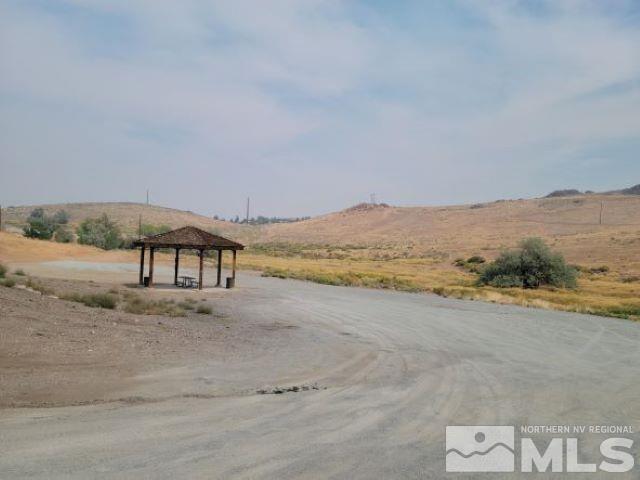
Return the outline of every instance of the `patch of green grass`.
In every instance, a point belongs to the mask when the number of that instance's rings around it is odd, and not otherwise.
[[[37,291],[44,295],[50,295],[54,293],[54,290],[33,279],[29,277],[26,282],[25,285],[33,290]]]
[[[166,300],[146,300],[136,294],[128,293],[125,297],[124,312],[135,314],[158,315],[164,315],[174,317],[182,317],[186,316],[186,311],[172,301]]]
[[[196,313],[201,314],[211,314],[212,312],[212,308],[206,305],[201,305],[203,304],[197,306]]]
[[[606,307],[596,310],[595,314],[599,315],[625,319],[636,320],[640,321],[640,306],[634,305],[629,305],[621,304],[621,305]]]
[[[424,290],[410,280],[391,275],[357,272],[322,272],[305,270],[297,271],[286,269],[272,267],[268,267],[263,270],[262,276],[269,277],[298,279],[322,284],[338,286],[357,286],[371,288],[389,289],[403,291],[415,292]]]
[[[454,260],[453,265],[460,267],[467,271],[471,273],[480,274],[484,270],[486,261],[484,257],[476,255],[470,257],[466,260],[462,258],[458,258]]]
[[[178,307],[183,309],[186,310],[194,310],[194,304],[191,302],[186,301],[182,301],[177,304]]]
[[[625,276],[627,277],[623,277],[620,279],[622,283],[629,283],[640,282],[640,276]]]
[[[84,294],[76,293],[65,293],[60,296],[60,299],[81,303],[89,307],[109,309],[115,309],[118,301],[114,295],[107,293]]]

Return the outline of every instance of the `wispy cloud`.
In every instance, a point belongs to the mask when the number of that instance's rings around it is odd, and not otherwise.
[[[629,161],[640,138],[640,18],[636,2],[515,2],[411,2],[399,4],[329,0],[252,2],[246,1],[68,1],[9,1],[0,5],[0,151],[2,200],[17,203],[72,200],[137,200],[148,186],[157,202],[211,213],[236,214],[247,194],[255,198],[261,213],[300,215],[340,208],[375,191],[385,200],[402,204],[458,202],[537,194],[556,187],[610,188],[640,176],[640,162]],[[589,158],[608,168],[585,169]]]

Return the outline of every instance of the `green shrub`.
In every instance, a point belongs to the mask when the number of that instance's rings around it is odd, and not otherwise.
[[[605,265],[600,265],[602,266],[594,267],[590,268],[589,271],[590,273],[599,274],[603,274],[609,272],[609,267]]]
[[[4,278],[4,275],[5,277],[7,271],[7,267],[2,264],[0,264],[0,278]]]
[[[78,243],[96,246],[105,250],[109,250],[121,247],[123,242],[119,228],[116,223],[111,221],[105,213],[100,218],[89,218],[83,221],[79,226],[77,230],[78,239]]]
[[[68,223],[69,221],[69,217],[68,213],[64,210],[58,210],[53,216],[53,220],[56,224],[60,225],[64,225]]]
[[[6,287],[10,288],[16,285],[16,281],[10,278],[6,278],[1,281],[2,282],[0,283]]]
[[[28,225],[24,227],[23,232],[26,237],[47,240],[51,239],[55,231],[55,226],[46,219],[36,218],[29,218],[27,221]]]
[[[196,313],[201,314],[211,314],[212,312],[212,308],[206,305],[198,305],[197,310],[196,308]]]
[[[67,293],[60,296],[61,299],[81,303],[89,307],[109,309],[115,309],[117,302],[116,296],[106,293],[87,294],[73,293]]]
[[[26,274],[23,269],[19,269],[15,271],[14,270],[14,275],[21,276],[25,276]]]
[[[486,262],[485,258],[481,256],[475,255],[467,259],[467,263],[476,264],[481,264]]]
[[[486,260],[480,256],[477,255],[470,257],[466,260],[462,258],[458,258],[454,261],[454,265],[462,268],[469,272],[479,274],[484,270]]]
[[[490,285],[496,287],[508,287],[537,288],[543,285],[549,285],[557,287],[572,288],[576,287],[576,270],[566,264],[561,254],[552,252],[546,244],[539,238],[530,238],[522,241],[517,250],[503,252],[495,261],[488,265],[482,272],[478,282],[481,285]]]
[[[31,238],[35,238],[47,240],[51,239],[68,221],[68,214],[63,210],[57,212],[52,216],[46,215],[42,208],[35,208],[30,214],[27,220],[27,224],[23,230],[25,236]]]
[[[74,238],[72,231],[65,225],[58,227],[54,235],[54,241],[61,243],[71,243]]]

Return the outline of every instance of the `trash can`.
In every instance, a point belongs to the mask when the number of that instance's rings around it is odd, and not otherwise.
[[[227,289],[234,288],[235,284],[235,278],[233,277],[227,277],[226,280],[226,287]]]
[[[149,276],[145,276],[143,280],[143,285],[146,287],[150,286],[149,285]]]

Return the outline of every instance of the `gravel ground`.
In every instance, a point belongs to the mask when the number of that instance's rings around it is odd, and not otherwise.
[[[224,317],[172,319],[166,333],[155,318],[135,319],[119,313],[78,310],[75,315],[63,301],[43,298],[27,299],[28,292],[2,292],[3,326],[7,309],[31,331],[52,335],[56,328],[42,324],[65,321],[81,323],[79,339],[88,338],[95,322],[104,346],[95,365],[97,375],[108,362],[124,366],[118,390],[94,388],[96,404],[47,408],[6,408],[0,411],[0,478],[301,478],[527,478],[531,474],[475,475],[445,474],[444,437],[446,425],[627,425],[640,432],[640,325],[633,322],[557,312],[452,300],[434,296],[334,287],[241,274],[238,289],[208,300]],[[578,435],[585,456],[593,455],[604,435]],[[3,366],[8,338],[27,334],[15,327],[4,335]],[[610,478],[638,478],[638,468],[626,474],[612,474]],[[635,440],[635,453],[640,440],[637,432],[627,436]],[[53,347],[40,360],[56,354]],[[47,342],[48,336],[28,340]],[[4,376],[18,367],[4,368]],[[194,346],[198,334],[203,342]]]
[[[308,360],[325,355],[324,349],[340,358],[340,348],[333,335],[309,331],[318,340],[312,345],[307,344],[299,327],[264,315],[254,315],[241,321],[234,313],[233,300],[223,302],[219,300],[237,293],[218,289],[201,292],[178,289],[141,290],[124,286],[56,279],[37,279],[38,283],[56,294],[120,292],[120,302],[117,310],[94,308],[19,288],[0,288],[0,407],[61,406],[106,403],[155,401],[178,396],[215,396],[253,394],[256,390],[273,388],[280,368],[263,371],[268,365],[279,366],[293,360],[296,364],[288,373],[294,379],[296,372],[306,375]],[[124,292],[131,292],[152,299],[192,300],[192,306],[206,305],[212,307],[212,314],[200,314],[187,310],[187,317],[129,314],[121,310]],[[304,350],[289,348],[305,344]]]

